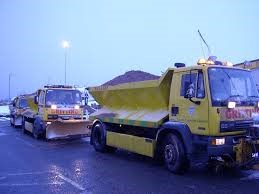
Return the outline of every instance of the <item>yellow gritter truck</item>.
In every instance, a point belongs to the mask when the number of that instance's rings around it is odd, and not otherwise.
[[[48,85],[43,88],[38,90],[35,94],[27,95],[27,101],[30,108],[23,112],[22,127],[24,132],[28,131],[32,133],[34,137],[38,139],[38,138],[42,137],[48,139],[64,138],[68,137],[75,136],[81,137],[90,135],[90,131],[89,127],[90,122],[84,118],[84,107],[82,103],[82,93],[78,90],[70,86],[58,85]]]
[[[253,118],[258,118],[259,108],[259,99],[255,84],[250,71],[233,67],[231,63],[209,59],[199,59],[197,65],[189,67],[182,63],[175,63],[176,68],[170,68],[157,80],[145,81],[109,86],[89,87],[89,91],[102,108],[89,116],[93,123],[91,138],[91,143],[97,151],[103,152],[110,151],[120,148],[157,159],[164,162],[167,168],[174,173],[182,173],[190,167],[190,162],[207,162],[216,166],[246,166],[257,163],[259,136],[259,129],[254,123]]]
[[[11,126],[18,127],[22,126],[22,112],[26,110],[28,107],[27,101],[25,96],[23,95],[22,95],[15,97],[12,101],[12,102],[9,107],[10,111],[10,122]]]

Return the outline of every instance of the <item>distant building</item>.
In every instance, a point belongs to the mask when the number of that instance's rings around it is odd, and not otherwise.
[[[258,90],[259,88],[259,59],[255,59],[257,60],[248,61],[250,62],[245,62],[234,65],[234,66],[239,67],[246,69],[248,69],[252,71],[252,74],[256,82]]]

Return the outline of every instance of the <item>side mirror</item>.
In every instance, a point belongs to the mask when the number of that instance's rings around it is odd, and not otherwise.
[[[190,83],[186,92],[185,96],[183,97],[190,99],[194,97],[195,97],[195,95],[194,84],[192,83]]]
[[[89,89],[87,88],[86,87],[83,95],[84,95],[84,106],[88,105],[89,96],[87,90]]]
[[[34,96],[34,103],[37,104],[38,104],[38,96]]]
[[[201,101],[196,101],[191,98],[194,98],[195,96],[195,89],[193,88],[195,88],[193,83],[190,83],[187,90],[185,96],[183,97],[188,99],[193,103],[197,105],[200,105]]]

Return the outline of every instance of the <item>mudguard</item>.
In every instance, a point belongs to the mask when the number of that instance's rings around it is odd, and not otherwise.
[[[166,131],[171,132],[175,132],[181,135],[182,140],[186,150],[187,154],[191,154],[192,152],[193,145],[192,140],[192,134],[189,128],[186,124],[179,122],[169,121],[165,123],[161,126],[161,127],[157,133],[156,140],[158,140],[160,134],[163,134],[161,133]]]

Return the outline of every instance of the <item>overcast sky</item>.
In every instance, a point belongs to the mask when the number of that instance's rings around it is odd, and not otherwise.
[[[67,83],[72,84],[86,86],[100,85],[118,75],[130,70],[142,70],[158,75],[176,62],[183,62],[189,65],[194,64],[198,58],[203,56],[200,39],[197,32],[199,28],[210,46],[213,54],[224,60],[228,60],[236,63],[259,58],[259,1],[255,0],[248,1],[232,0],[203,1],[199,0],[192,1],[182,0],[178,1],[170,0],[116,0],[9,0],[0,0],[0,79],[1,87],[0,98],[8,98],[8,76],[11,72],[11,96],[34,91],[45,84],[60,84],[64,83],[64,73],[65,53],[60,43],[64,39],[69,40],[71,45],[68,51],[67,76]],[[204,50],[207,56],[206,47]]]

